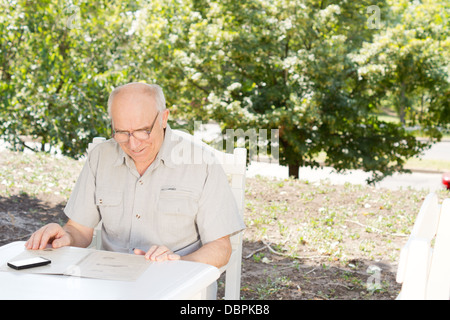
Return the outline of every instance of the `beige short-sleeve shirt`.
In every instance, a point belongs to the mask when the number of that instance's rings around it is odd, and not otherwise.
[[[93,228],[102,220],[102,245],[105,250],[131,253],[134,247],[146,251],[153,245],[165,245],[173,251],[185,254],[196,250],[202,245],[227,235],[231,235],[244,229],[245,225],[239,213],[226,176],[220,164],[213,161],[203,161],[210,158],[202,156],[203,162],[193,157],[208,152],[203,145],[186,138],[186,134],[173,130],[167,126],[163,143],[157,157],[143,175],[139,175],[132,159],[126,155],[117,143],[112,139],[95,147],[90,153],[64,211],[69,218],[82,225]]]

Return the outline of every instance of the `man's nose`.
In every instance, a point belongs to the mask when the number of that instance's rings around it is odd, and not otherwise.
[[[133,151],[134,150],[141,144],[141,141],[136,138],[132,135],[130,135],[129,141],[130,147]]]

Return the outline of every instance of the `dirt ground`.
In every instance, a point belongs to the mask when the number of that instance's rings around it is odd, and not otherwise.
[[[398,296],[401,286],[396,281],[397,264],[400,251],[406,241],[415,216],[427,192],[391,192],[372,187],[347,185],[343,186],[335,186],[325,182],[316,184],[295,180],[282,181],[263,178],[247,179],[246,204],[247,229],[244,234],[241,294],[241,299],[267,299],[284,300],[288,299],[317,300],[391,300]],[[219,290],[219,298],[224,293]]]
[[[326,258],[310,260],[284,258],[270,252],[266,245],[262,243],[256,243],[244,242],[243,256],[245,257],[255,250],[262,249],[267,252],[266,256],[270,262],[269,264],[256,262],[249,258],[244,258],[242,267],[241,298],[251,300],[257,299],[280,300],[391,300],[396,298],[401,287],[395,282],[396,267],[392,265],[383,263],[374,263],[370,261],[355,260],[350,263],[356,266],[352,268],[342,266],[338,263],[331,263]],[[377,280],[377,274],[368,272],[374,265],[379,266],[383,272],[379,272],[379,281],[383,283],[383,289],[372,293],[367,288],[368,282],[375,284]],[[221,283],[219,298],[224,296],[223,283]],[[222,282],[225,277],[221,276]]]
[[[392,299],[396,297],[400,288],[395,281],[395,267],[389,264],[379,263],[380,267],[383,271],[378,276],[367,272],[369,267],[374,265],[372,261],[357,260],[351,261],[345,268],[338,262],[334,262],[325,256],[321,257],[299,258],[294,259],[282,255],[266,242],[245,240],[243,247],[241,294],[241,299],[254,300],[268,299],[285,300],[300,299],[304,300],[327,299]],[[66,200],[61,196],[45,194],[34,196],[30,196],[26,194],[18,194],[7,197],[0,197],[0,246],[15,241],[26,240],[32,232],[48,222],[65,223],[65,218],[63,211]],[[374,284],[377,280],[384,284],[383,289],[373,292],[367,291],[367,283],[372,275]],[[219,286],[218,299],[223,298],[224,294],[223,275],[219,280]],[[265,257],[259,260],[254,257]]]
[[[406,242],[420,208],[428,192],[409,189],[396,192],[372,187],[348,184],[337,186],[326,181],[315,183],[299,180],[280,180],[257,177],[247,179],[244,217],[247,228],[244,233],[242,261],[241,300],[390,300],[396,298],[401,288],[395,279],[400,250]],[[22,153],[2,151],[0,155],[0,246],[15,241],[25,241],[35,230],[50,222],[64,224],[66,219],[63,213],[64,207],[83,165],[82,161],[39,154],[26,155]],[[224,298],[224,275],[219,280],[218,300]],[[441,200],[449,197],[449,192],[444,190],[437,195]]]

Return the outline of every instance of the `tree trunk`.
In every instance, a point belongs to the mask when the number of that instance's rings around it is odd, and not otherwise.
[[[289,163],[288,168],[289,177],[291,177],[295,179],[299,179],[299,165],[297,164],[290,164]]]
[[[400,100],[399,111],[398,111],[400,119],[401,124],[404,125],[405,125],[406,121],[405,120],[406,112],[406,108],[405,85],[403,82],[401,85]]]
[[[285,128],[282,125],[279,131],[279,140],[282,152],[286,161],[283,163],[288,165],[288,176],[295,179],[299,179],[299,168],[302,163],[302,157],[300,154],[296,154],[292,147],[285,138],[284,132]]]

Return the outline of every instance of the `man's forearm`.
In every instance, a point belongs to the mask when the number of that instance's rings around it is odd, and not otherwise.
[[[80,230],[80,225],[77,224],[70,220],[68,222],[63,228],[69,236],[70,238],[70,246],[81,247],[85,248],[85,247],[89,246],[92,241],[93,232],[92,228],[92,232],[85,227],[84,228]]]
[[[219,268],[227,264],[230,257],[232,249],[230,241],[228,236],[227,236],[206,244],[196,251],[192,253],[185,256],[181,257],[182,260],[199,262],[209,264]]]

